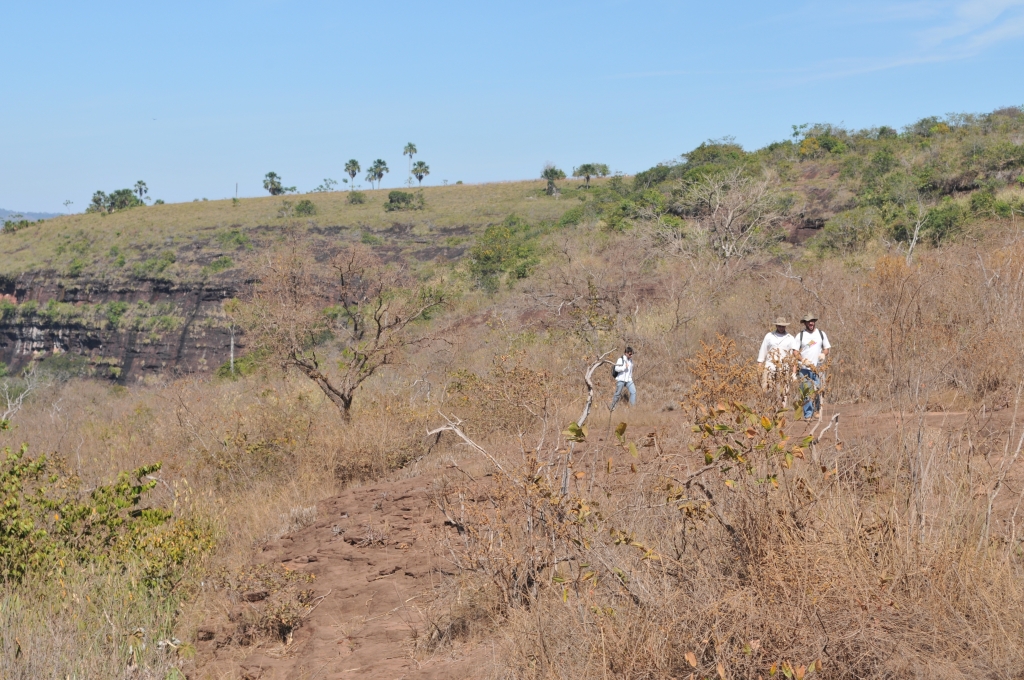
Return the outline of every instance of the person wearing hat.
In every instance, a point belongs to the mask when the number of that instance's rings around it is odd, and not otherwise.
[[[817,315],[813,313],[807,313],[801,319],[805,329],[795,337],[796,352],[800,365],[798,375],[801,379],[801,389],[808,392],[813,391],[813,396],[807,399],[803,406],[803,414],[805,419],[810,419],[821,406],[820,393],[824,378],[822,367],[826,360],[830,349],[830,343],[825,333],[816,327]]]
[[[775,330],[766,334],[761,345],[757,360],[761,381],[761,386],[764,391],[768,390],[773,381],[781,387],[785,384],[778,380],[777,372],[782,369],[785,358],[796,349],[795,338],[787,333],[788,321],[782,316],[775,319]]]

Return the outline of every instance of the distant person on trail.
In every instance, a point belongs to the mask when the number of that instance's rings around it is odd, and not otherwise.
[[[798,374],[801,379],[801,390],[813,390],[813,397],[808,399],[803,405],[803,417],[808,420],[821,408],[820,393],[823,385],[824,377],[822,366],[826,361],[831,344],[824,332],[816,328],[817,316],[811,312],[800,318],[805,328],[795,337],[796,353],[800,363]]]
[[[784,376],[778,375],[784,367],[784,362],[797,348],[795,338],[787,333],[788,322],[783,316],[775,319],[775,330],[766,334],[761,345],[757,359],[760,371],[760,383],[763,391],[768,391],[770,386],[774,384],[781,394],[786,386]]]
[[[627,346],[624,355],[618,359],[613,368],[613,372],[616,380],[616,388],[613,399],[608,410],[613,412],[622,395],[623,390],[628,390],[630,406],[636,406],[636,391],[633,379],[633,348]]]

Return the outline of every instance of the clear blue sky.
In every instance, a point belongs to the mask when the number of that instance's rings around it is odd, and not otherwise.
[[[383,187],[401,186],[407,177],[403,145],[413,141],[431,168],[428,184],[535,178],[548,160],[564,168],[592,160],[629,174],[678,156],[706,139],[732,135],[748,149],[788,136],[792,123],[829,122],[857,128],[886,124],[899,127],[927,115],[981,111],[1023,103],[1024,0],[768,2],[686,2],[610,0],[533,2],[333,2],[268,0],[185,2],[5,2],[3,9],[3,101],[0,112],[0,207],[35,211],[83,210],[95,190],[121,189],[143,178],[154,196],[172,202],[233,196],[260,195],[263,174],[272,170],[305,192],[327,177],[341,180],[346,159],[385,159],[391,168]]]

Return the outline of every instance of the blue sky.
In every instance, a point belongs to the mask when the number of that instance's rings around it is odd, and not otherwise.
[[[94,190],[121,189],[143,178],[154,196],[172,202],[231,197],[260,195],[263,175],[271,169],[304,192],[328,177],[341,180],[346,159],[385,159],[392,169],[382,186],[402,187],[407,177],[403,146],[411,140],[432,169],[427,184],[536,178],[546,161],[567,169],[584,162],[601,162],[629,174],[678,156],[706,139],[730,135],[749,149],[789,136],[792,124],[824,121],[853,127],[901,126],[928,115],[983,111],[1024,102],[1020,84],[1024,53],[1024,0],[971,0],[899,2],[672,2],[620,0],[488,2],[295,2],[271,0],[185,2],[5,2],[3,10],[3,103],[0,110],[0,207],[40,211],[84,210]]]

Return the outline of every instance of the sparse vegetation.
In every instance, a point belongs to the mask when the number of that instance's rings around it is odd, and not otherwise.
[[[190,203],[146,212],[146,228],[124,212],[66,216],[5,236],[0,323],[44,332],[78,325],[145,338],[205,333],[211,371],[224,360],[228,323],[240,354],[211,380],[199,375],[124,380],[121,359],[40,344],[31,362],[19,355],[0,379],[0,446],[8,447],[0,561],[8,577],[0,592],[0,675],[8,677],[202,676],[218,646],[225,664],[254,653],[285,660],[323,643],[315,635],[294,648],[290,636],[309,620],[323,630],[341,619],[328,594],[342,560],[308,580],[304,562],[262,562],[284,532],[414,562],[400,528],[378,516],[339,526],[350,505],[321,504],[354,479],[414,478],[442,519],[431,525],[430,579],[359,567],[358,582],[403,578],[399,604],[414,596],[427,622],[407,621],[416,638],[402,652],[442,657],[437,648],[475,638],[499,677],[801,677],[808,678],[1015,677],[1024,673],[1024,567],[1018,505],[1022,471],[1019,409],[1024,381],[1021,214],[1020,110],[1010,109],[981,116],[926,119],[904,130],[798,126],[792,138],[750,153],[728,139],[707,141],[672,164],[560,188],[561,200],[543,198],[548,182],[423,189],[424,207],[398,216],[380,209],[386,194],[317,194],[317,219],[274,222],[282,198]],[[822,422],[796,420],[800,385],[763,393],[752,360],[771,319],[818,311],[832,342]],[[126,276],[155,280],[154,290],[223,268],[246,285],[207,322],[176,301],[19,300],[21,271],[54,271],[71,295],[120,261]],[[636,348],[639,406],[607,416],[599,406],[612,392],[606,362],[626,343]],[[365,484],[367,513],[385,503],[419,534],[419,513]],[[223,614],[225,635],[203,623]]]

